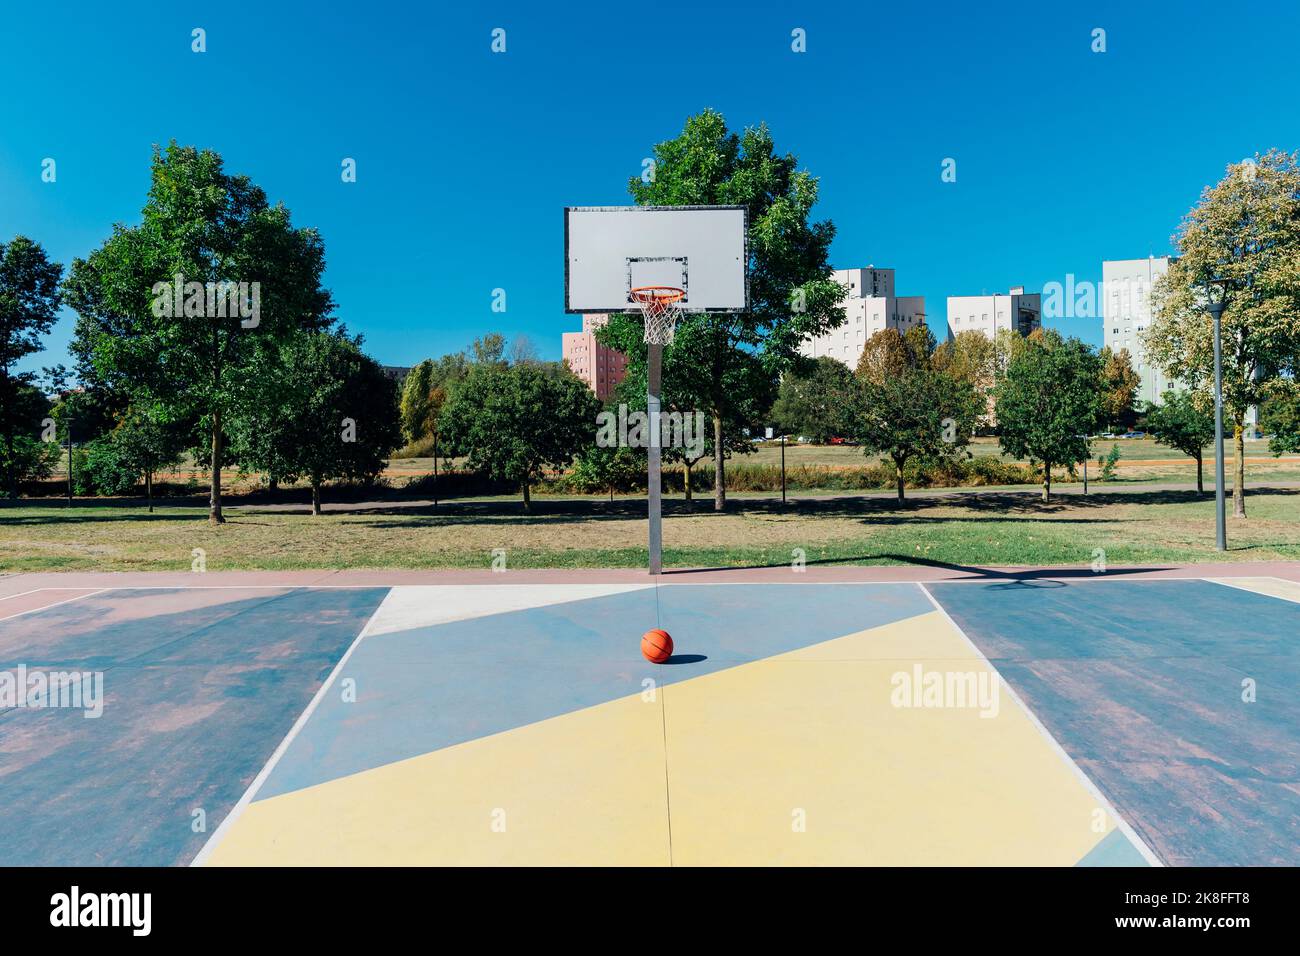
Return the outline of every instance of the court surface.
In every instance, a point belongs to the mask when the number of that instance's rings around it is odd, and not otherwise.
[[[0,864],[620,864],[1183,865],[1300,863],[1300,583],[1278,577],[969,575],[960,580],[823,580],[787,572],[783,581],[666,576],[658,586],[627,575],[558,575],[539,583],[377,583],[325,586],[245,575],[225,586],[94,586],[56,586],[7,578],[0,600],[0,704],[5,673],[94,672],[103,676],[102,712],[29,706],[0,709]],[[677,654],[664,666],[640,658],[639,633],[657,625],[673,633]]]

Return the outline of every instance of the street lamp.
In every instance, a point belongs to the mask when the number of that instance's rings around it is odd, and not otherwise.
[[[1214,394],[1216,513],[1216,550],[1226,552],[1225,495],[1222,392],[1221,346],[1221,317],[1226,304],[1227,279],[1216,277],[1205,281],[1206,308],[1213,320]]]

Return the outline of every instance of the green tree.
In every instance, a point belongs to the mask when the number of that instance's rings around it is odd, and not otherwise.
[[[585,492],[608,491],[612,503],[615,491],[627,491],[636,487],[646,474],[646,455],[634,449],[620,446],[610,447],[591,445],[579,454],[574,464],[573,479],[576,485]]]
[[[808,371],[791,370],[782,377],[777,399],[771,410],[771,419],[783,433],[804,436],[817,443],[826,443],[832,437],[845,435],[850,431],[845,412],[855,387],[853,372],[843,363],[826,355],[816,358]]]
[[[994,390],[1001,448],[1006,454],[1043,463],[1043,502],[1050,499],[1052,465],[1082,461],[1090,455],[1087,436],[1096,425],[1101,405],[1101,362],[1099,356],[1077,338],[1064,338],[1052,330],[1044,330],[1026,340],[1008,362],[1006,374]]]
[[[139,226],[116,225],[112,236],[84,260],[75,259],[64,295],[79,315],[76,346],[104,379],[167,407],[168,418],[194,417],[203,423],[211,476],[209,521],[222,524],[221,465],[227,460],[226,425],[252,384],[250,373],[259,355],[299,333],[326,329],[333,324],[331,295],[319,284],[324,268],[324,246],[316,230],[293,227],[287,207],[269,204],[265,192],[245,176],[227,174],[218,153],[175,144],[154,153],[150,189]]]
[[[400,404],[400,414],[404,440],[410,443],[436,436],[437,423],[442,403],[450,386],[466,374],[469,363],[464,353],[451,353],[436,359],[425,359],[412,368],[403,381]]]
[[[5,490],[9,496],[17,496],[19,482],[43,470],[48,450],[35,444],[41,421],[28,418],[35,405],[30,395],[35,378],[35,372],[16,372],[13,367],[22,359],[43,350],[42,337],[52,330],[60,303],[59,286],[63,265],[51,261],[39,244],[24,236],[17,236],[8,243],[0,242],[0,440],[4,471]]]
[[[495,480],[512,482],[521,488],[525,510],[531,510],[531,486],[542,477],[544,468],[565,468],[578,453],[593,444],[600,405],[585,384],[561,365],[532,363],[510,366],[493,362],[476,364],[465,378],[453,384],[441,414],[440,432],[448,454],[466,456],[468,467]]]
[[[46,425],[52,418],[51,403],[39,388],[33,385],[19,384],[13,386],[6,411],[15,424],[14,432],[0,444],[0,461],[6,481],[5,494],[16,495],[24,482],[48,479],[59,462],[61,455],[57,426]]]
[[[765,123],[738,134],[729,130],[721,113],[706,110],[687,119],[682,135],[654,146],[655,175],[648,183],[638,176],[629,180],[629,191],[638,205],[745,205],[748,211],[750,309],[740,314],[688,314],[679,326],[675,342],[664,350],[663,379],[676,378],[713,422],[715,454],[715,509],[725,508],[725,456],[734,439],[726,434],[729,422],[758,419],[770,408],[780,374],[804,361],[797,351],[801,340],[842,324],[845,289],[833,280],[827,254],[835,232],[831,221],[808,222],[818,195],[818,183],[790,153],[779,155]],[[646,360],[640,315],[616,314],[598,334],[599,341],[629,356],[629,379]],[[759,407],[758,415],[745,415],[736,406]]]
[[[877,332],[866,341],[857,370],[858,392],[849,405],[854,427],[852,433],[863,445],[865,454],[884,454],[894,463],[899,502],[905,501],[904,468],[909,460],[935,462],[956,457],[970,442],[982,404],[972,384],[934,367],[935,340],[926,327],[920,325],[903,334],[891,327]]]
[[[1233,428],[1235,457],[1233,499],[1235,517],[1246,517],[1244,427],[1248,410],[1289,385],[1300,369],[1300,153],[1272,150],[1252,161],[1230,166],[1223,180],[1204,190],[1198,204],[1185,216],[1175,239],[1179,256],[1153,290],[1154,321],[1143,337],[1150,357],[1171,377],[1187,385],[1207,408],[1213,397],[1213,335],[1211,318],[1205,311],[1207,281],[1223,279],[1222,368],[1224,419]]]
[[[1148,404],[1145,416],[1145,428],[1159,443],[1176,449],[1194,458],[1197,466],[1197,492],[1203,493],[1203,448],[1214,440],[1215,433],[1213,415],[1209,410],[1202,408],[1195,395],[1186,390],[1167,390],[1162,397],[1162,405]]]
[[[1111,426],[1125,430],[1131,429],[1136,420],[1135,400],[1142,380],[1134,369],[1127,349],[1114,350],[1105,345],[1100,352],[1101,372],[1101,383],[1099,424]]]
[[[149,512],[153,512],[154,477],[159,471],[179,464],[187,444],[187,436],[183,430],[166,421],[164,412],[156,406],[139,405],[131,407],[111,431],[91,441],[87,447],[87,469],[89,483],[98,494],[116,495],[129,493],[143,478]]]
[[[1265,433],[1270,435],[1270,450],[1275,457],[1285,453],[1300,453],[1300,388],[1292,387],[1269,397],[1260,409],[1260,424]]]
[[[342,330],[297,335],[282,345],[274,357],[275,367],[262,367],[261,378],[276,380],[269,392],[279,397],[275,404],[250,406],[254,414],[238,414],[232,422],[236,447],[253,468],[280,469],[283,480],[307,479],[312,489],[312,514],[321,515],[321,490],[325,480],[373,481],[382,471],[388,454],[400,441],[395,384],[375,361],[361,352],[362,337],[351,338]],[[264,461],[268,449],[275,449],[273,462]]]

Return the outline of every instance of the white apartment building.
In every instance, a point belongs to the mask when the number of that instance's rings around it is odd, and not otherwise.
[[[949,296],[947,300],[947,336],[950,341],[959,333],[974,330],[992,338],[998,329],[1011,329],[1026,337],[1041,325],[1041,293],[1025,294],[1023,287],[1014,287],[1006,294],[967,296]]]
[[[1141,385],[1135,401],[1139,408],[1147,401],[1159,404],[1163,392],[1177,384],[1166,377],[1159,368],[1149,363],[1141,339],[1141,334],[1150,326],[1152,319],[1151,293],[1154,282],[1167,272],[1171,259],[1167,256],[1139,259],[1102,261],[1102,313],[1104,344],[1116,352],[1127,348],[1134,370],[1141,376]]]
[[[808,357],[831,356],[855,370],[867,339],[884,328],[894,328],[903,333],[925,322],[924,296],[899,297],[895,295],[895,269],[878,269],[871,265],[867,267],[833,271],[833,278],[847,289],[848,294],[843,303],[846,318],[843,324],[823,335],[807,339],[800,346],[800,352]]]

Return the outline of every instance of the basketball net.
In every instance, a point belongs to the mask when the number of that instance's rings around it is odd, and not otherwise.
[[[685,294],[684,289],[664,286],[633,287],[629,295],[642,311],[644,322],[644,342],[648,344],[667,345],[672,343],[676,324],[682,313],[680,302]]]

